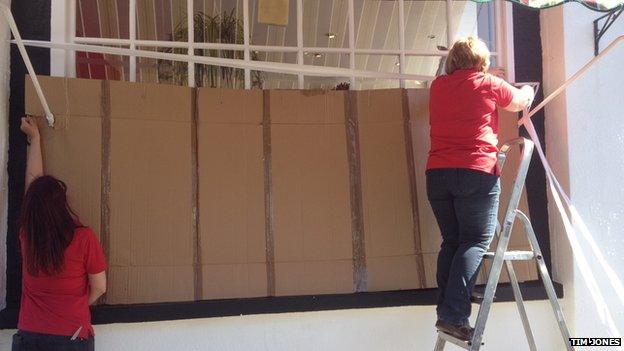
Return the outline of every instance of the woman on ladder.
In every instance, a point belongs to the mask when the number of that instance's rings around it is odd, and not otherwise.
[[[105,261],[103,251],[93,231],[82,224],[67,202],[67,188],[63,182],[50,176],[44,175],[39,130],[34,119],[28,117],[22,119],[21,130],[27,135],[29,143],[25,183],[26,191],[22,206],[19,235],[20,249],[22,257],[22,291],[18,327],[18,331],[13,338],[13,351],[56,351],[65,350],[80,351],[94,350],[94,332],[92,327],[89,306],[97,301],[106,290]]]
[[[457,41],[450,50],[446,63],[446,75],[439,77],[432,82],[430,92],[430,128],[431,146],[426,170],[427,194],[442,235],[442,242],[437,262],[437,276],[438,291],[436,328],[461,340],[471,340],[473,332],[468,319],[471,313],[471,297],[483,256],[491,241],[496,229],[500,190],[499,172],[497,168],[498,120],[497,107],[514,112],[520,111],[531,103],[534,97],[533,89],[528,85],[518,89],[496,76],[487,73],[490,65],[490,53],[484,42],[474,37],[467,37]]]

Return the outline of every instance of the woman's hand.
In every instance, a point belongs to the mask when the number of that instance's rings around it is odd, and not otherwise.
[[[36,121],[33,117],[29,116],[25,117],[21,117],[21,124],[20,128],[22,132],[26,134],[30,140],[34,139],[39,138],[39,131],[38,126]]]
[[[504,68],[500,67],[490,67],[490,68],[487,73],[493,75],[502,79],[506,79],[506,72]]]

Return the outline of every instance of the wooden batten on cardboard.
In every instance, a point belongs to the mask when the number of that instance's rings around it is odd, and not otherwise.
[[[110,110],[111,126],[110,149],[110,261],[108,303],[137,303],[192,300],[194,296],[193,244],[192,227],[191,100],[192,89],[184,87],[116,82],[110,82]]]
[[[44,117],[38,118],[42,139],[44,166],[45,172],[67,183],[69,202],[83,224],[90,227],[99,235],[101,223],[100,215],[101,211],[100,191],[101,187],[101,125],[102,121],[101,96],[101,81],[94,80],[54,78],[43,76],[38,76],[41,86],[56,120],[54,128],[49,127]],[[27,76],[25,89],[26,114],[43,117],[44,113],[30,79]]]
[[[199,224],[202,267],[203,299],[267,296],[267,285],[265,230],[264,183],[262,115],[263,96],[260,90],[233,90],[200,88],[198,92],[198,124]]]
[[[368,271],[368,291],[377,291],[421,288],[417,258],[420,252],[416,252],[414,225],[406,147],[402,89],[391,89],[389,90],[361,91],[356,94],[357,104],[361,167],[364,232],[366,252],[366,263]]]
[[[345,123],[345,92],[334,92],[270,91],[270,97],[273,215],[274,227],[276,295],[291,295],[353,292],[352,234],[351,230],[348,164]]]

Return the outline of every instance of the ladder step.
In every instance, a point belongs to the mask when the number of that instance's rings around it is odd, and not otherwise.
[[[520,261],[533,260],[535,257],[535,253],[532,251],[507,251],[504,255],[504,260],[509,261]],[[495,256],[495,252],[486,252],[483,257],[485,259],[489,259],[493,260]]]
[[[476,290],[478,289],[476,287],[474,292],[473,290],[473,293],[470,299],[472,303],[478,304],[481,305],[483,301],[485,292],[484,291],[483,289]],[[494,296],[493,300],[495,301],[497,300],[496,296]]]
[[[454,337],[444,332],[438,330],[438,337],[444,340],[460,347],[469,350],[472,344],[470,341],[465,341]],[[481,345],[484,345],[484,342],[481,342]]]

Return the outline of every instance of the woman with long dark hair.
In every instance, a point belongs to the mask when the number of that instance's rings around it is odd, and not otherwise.
[[[22,258],[22,292],[18,326],[18,330],[13,339],[13,351],[94,350],[94,332],[92,327],[89,307],[104,293],[106,288],[105,261],[102,249],[94,232],[89,228],[82,225],[78,217],[72,210],[68,202],[66,185],[60,180],[48,175],[44,175],[39,131],[35,119],[26,116],[21,123],[21,130],[27,135],[29,143],[25,184],[26,190],[21,213],[19,239]]]
[[[463,340],[471,340],[473,332],[468,320],[471,313],[471,297],[483,256],[491,241],[496,228],[500,189],[499,171],[497,167],[498,139],[498,107],[513,112],[520,111],[532,102],[534,95],[533,89],[528,85],[518,89],[496,76],[487,73],[490,65],[490,53],[484,42],[474,36],[457,40],[450,51],[446,63],[446,75],[439,77],[432,82],[430,92],[430,128],[431,146],[426,170],[427,195],[442,235],[442,242],[437,262],[438,303],[436,328]]]

